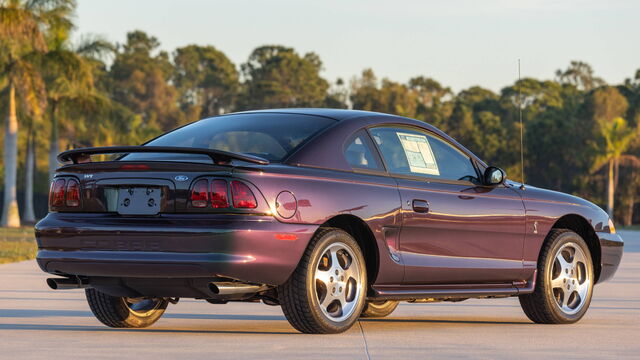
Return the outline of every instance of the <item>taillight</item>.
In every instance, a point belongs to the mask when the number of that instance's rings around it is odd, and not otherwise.
[[[219,179],[199,179],[193,183],[190,192],[190,198],[191,206],[195,208],[201,208],[210,207],[216,209],[223,209],[230,208],[232,203],[234,208],[247,209],[252,209],[257,208],[257,202],[254,194],[251,190],[245,183],[238,181],[231,181],[230,184],[227,180]],[[231,194],[231,199],[229,199],[229,191]]]
[[[76,207],[80,205],[80,187],[78,182],[74,179],[70,179],[67,183],[66,190],[66,206],[71,207]]]
[[[51,185],[49,197],[49,203],[51,207],[59,207],[64,206],[65,202],[65,183],[66,183],[65,179],[58,179],[53,181]]]
[[[195,182],[192,188],[190,199],[193,207],[202,208],[207,206],[208,202],[208,182],[206,179],[202,179]]]
[[[257,202],[254,195],[249,187],[245,184],[241,182],[237,181],[231,181],[231,190],[233,201],[233,206],[236,208],[257,208]]]
[[[227,196],[227,184],[225,180],[213,180],[211,183],[211,203],[213,208],[228,208],[229,204]]]

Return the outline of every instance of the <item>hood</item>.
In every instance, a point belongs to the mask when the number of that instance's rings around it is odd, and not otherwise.
[[[524,201],[525,200],[557,202],[564,203],[570,205],[584,206],[590,208],[597,209],[604,212],[604,210],[597,205],[589,201],[574,195],[537,187],[531,185],[525,184],[525,190],[521,191],[520,193]],[[509,180],[507,180],[507,184],[515,189],[519,189],[522,183]]]

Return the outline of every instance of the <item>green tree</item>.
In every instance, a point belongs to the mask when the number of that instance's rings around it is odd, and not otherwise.
[[[595,91],[592,98],[593,110],[593,117],[597,125],[596,130],[600,138],[596,145],[599,153],[592,167],[592,171],[596,171],[607,165],[607,176],[608,180],[607,193],[607,211],[610,217],[613,217],[614,211],[614,202],[615,190],[619,174],[619,167],[621,160],[628,160],[632,156],[624,154],[638,137],[638,129],[629,126],[626,120],[620,116],[627,111],[628,103],[616,88],[610,87],[606,87]]]
[[[475,86],[459,92],[453,101],[453,109],[444,127],[449,134],[487,162],[493,165],[507,167],[508,163],[503,156],[506,152],[508,136],[508,129],[503,124],[500,111],[499,96],[490,90]]]
[[[362,71],[361,77],[352,79],[351,84],[350,100],[354,109],[368,110],[373,111],[382,107],[379,103],[380,98],[378,86],[378,81],[372,69],[366,69]]]
[[[522,107],[523,132],[525,140],[524,149],[524,163],[525,173],[529,170],[537,171],[538,167],[530,155],[530,145],[539,141],[529,136],[529,129],[541,115],[548,111],[554,111],[563,107],[562,87],[559,83],[552,81],[542,81],[531,78],[525,78],[517,81],[512,85],[502,89],[499,102],[500,112],[503,126],[507,128],[507,140],[505,144],[505,151],[501,153],[501,162],[513,179],[527,179],[523,176],[520,155],[520,137],[521,125],[519,121],[519,107]]]
[[[349,90],[342,79],[338,78],[335,83],[330,86],[327,96],[324,102],[324,107],[331,108],[337,108],[344,109],[349,108],[350,104],[349,95]]]
[[[431,78],[422,76],[418,76],[410,79],[408,85],[409,89],[417,95],[418,104],[415,113],[416,118],[427,122],[437,127],[442,128],[446,127],[446,119],[451,116],[453,109],[453,101],[454,95],[449,87],[442,86],[439,82]]]
[[[556,76],[560,83],[570,84],[583,91],[589,91],[605,84],[605,82],[600,78],[595,76],[592,67],[588,64],[581,61],[572,61],[566,70],[556,70]]]
[[[239,87],[238,72],[233,64],[224,53],[211,46],[188,45],[188,46],[176,49],[173,55],[175,70],[174,81],[180,93],[180,101],[182,109],[188,112],[194,112],[197,119],[221,114],[233,110],[238,93]]]
[[[21,100],[20,104],[26,113],[38,116],[45,104],[44,85],[39,73],[30,61],[30,57],[35,53],[48,51],[44,35],[50,30],[69,22],[70,16],[75,6],[75,2],[70,0],[6,0],[0,2],[0,66],[2,70],[0,74],[7,78],[8,112],[6,122],[4,148],[4,161],[5,165],[3,213],[0,226],[20,227],[20,219],[17,203],[17,142],[18,136],[17,97]]]
[[[246,63],[242,64],[241,68],[245,81],[242,99],[242,108],[247,109],[287,107],[317,107],[322,106],[325,100],[329,86],[328,82],[319,75],[323,65],[320,59],[315,53],[307,53],[302,57],[291,48],[274,45],[266,45],[254,50]]]
[[[387,78],[383,79],[379,94],[379,107],[375,110],[377,111],[415,118],[418,101],[417,93],[411,90],[404,84],[392,81]]]
[[[444,87],[437,81],[431,78],[420,76],[409,79],[408,87],[417,93],[420,104],[425,107],[432,107],[440,105],[446,97],[452,96],[452,90],[448,87]]]
[[[365,69],[362,73],[361,78],[357,78],[352,81],[351,101],[354,109],[383,112],[408,117],[415,117],[418,103],[418,94],[405,85],[385,78],[381,81],[380,88],[376,77],[371,69]]]
[[[157,133],[161,130],[168,130],[183,122],[184,118],[177,107],[178,92],[170,82],[174,69],[166,52],[157,50],[160,44],[157,39],[141,31],[134,31],[127,34],[127,42],[119,48],[109,72],[109,90],[114,100],[128,108],[142,120],[143,131],[150,130]]]
[[[86,126],[83,121],[86,114],[96,115],[112,106],[108,97],[96,89],[94,75],[96,63],[94,57],[101,57],[112,51],[113,47],[103,39],[86,39],[75,48],[71,46],[68,36],[71,29],[59,32],[49,40],[49,51],[40,58],[40,67],[46,83],[48,104],[48,119],[50,123],[49,170],[49,177],[52,178],[58,163],[56,157],[60,149],[60,129],[62,125],[68,128],[81,128]]]

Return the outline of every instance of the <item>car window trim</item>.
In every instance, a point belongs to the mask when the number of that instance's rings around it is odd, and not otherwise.
[[[383,162],[385,169],[389,176],[412,180],[426,180],[429,182],[457,184],[471,184],[475,186],[482,185],[480,184],[476,184],[470,181],[435,178],[427,176],[399,174],[390,172],[385,160],[380,151],[379,147],[374,141],[373,136],[370,132],[370,129],[379,128],[404,128],[415,131],[424,132],[441,140],[468,158],[476,174],[477,179],[481,181],[481,176],[474,157],[471,156],[451,142],[430,130],[411,125],[403,124],[373,124],[375,125],[366,126],[365,128]]]
[[[391,176],[391,173],[389,172],[389,168],[381,152],[369,130],[370,127],[366,126],[361,129],[362,130],[367,134],[368,141],[369,141],[372,145],[376,154],[376,155],[380,160],[381,163],[383,167],[384,172],[389,176]]]
[[[392,176],[387,172],[382,170],[375,170],[359,168],[353,168],[351,172],[360,174],[371,175],[388,177]]]
[[[435,178],[422,176],[417,176],[401,174],[390,173],[389,176],[399,179],[418,181],[429,183],[438,183],[460,185],[477,187],[475,186],[482,186],[481,184],[477,184],[470,181],[462,180],[455,180]]]

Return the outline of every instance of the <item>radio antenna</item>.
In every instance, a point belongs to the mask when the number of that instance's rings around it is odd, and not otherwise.
[[[521,182],[520,189],[525,191],[525,183],[524,162],[524,158],[523,135],[523,122],[522,111],[521,88],[521,76],[520,63],[520,59],[518,59],[518,108],[519,112],[520,132],[520,146],[521,168]]]

